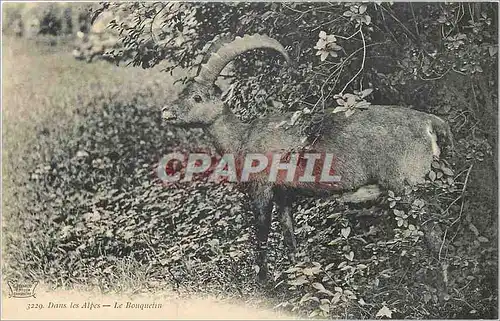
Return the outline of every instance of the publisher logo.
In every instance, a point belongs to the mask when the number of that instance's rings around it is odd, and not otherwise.
[[[23,282],[13,281],[9,281],[7,282],[9,289],[9,293],[8,297],[11,298],[27,298],[31,297],[36,298],[35,293],[35,289],[38,284],[38,281],[27,281]]]

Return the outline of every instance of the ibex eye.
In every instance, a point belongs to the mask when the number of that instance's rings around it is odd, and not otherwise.
[[[198,103],[202,102],[202,97],[200,95],[196,95],[192,98],[194,99],[196,103]]]

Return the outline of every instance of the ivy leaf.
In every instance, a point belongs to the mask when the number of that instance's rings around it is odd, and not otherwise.
[[[288,281],[288,284],[294,286],[299,286],[305,284],[309,282],[306,278],[305,276],[300,276],[300,277],[294,280],[292,280]]]
[[[434,171],[430,171],[429,175],[429,179],[432,181],[434,181],[436,178],[436,173]]]
[[[342,228],[341,231],[342,236],[347,239],[351,231],[351,228],[349,227],[345,227],[347,228]]]
[[[334,296],[334,294],[330,291],[325,288],[321,283],[316,283],[318,282],[312,284],[312,286],[320,292],[323,293],[324,293],[330,296]]]
[[[392,312],[394,312],[385,305],[377,312],[376,317],[383,317],[392,318]]]

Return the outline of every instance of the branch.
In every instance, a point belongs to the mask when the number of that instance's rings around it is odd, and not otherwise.
[[[340,92],[341,96],[344,92],[344,91],[353,80],[361,73],[364,68],[366,56],[366,44],[363,32],[362,31],[361,27],[360,25],[359,32],[360,32],[363,43],[363,57],[362,64],[360,68],[357,73],[353,76]]]

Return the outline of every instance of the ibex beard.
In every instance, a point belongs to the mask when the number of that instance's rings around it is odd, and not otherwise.
[[[289,152],[279,153],[268,152],[264,154],[258,153],[238,154],[226,153],[220,157],[214,157],[206,153],[192,153],[188,156],[181,153],[171,153],[163,157],[158,165],[157,172],[159,179],[167,185],[173,182],[189,182],[195,179],[195,175],[205,176],[210,173],[209,182],[227,182],[242,183],[254,180],[259,180],[296,187],[311,184],[330,189],[342,189],[339,185],[341,180],[340,175],[335,175],[335,158],[333,154],[327,153],[293,153]],[[171,166],[173,162],[183,164],[175,168]]]

